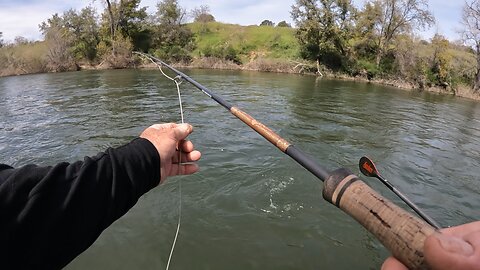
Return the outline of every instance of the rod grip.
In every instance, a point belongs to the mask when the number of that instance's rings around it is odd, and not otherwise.
[[[230,112],[250,127],[278,148],[284,153],[290,145],[290,143],[281,137],[272,130],[245,112],[240,109],[236,107],[231,107]]]
[[[396,258],[410,269],[429,269],[424,259],[424,243],[427,237],[435,232],[435,229],[422,220],[394,204],[376,192],[348,170],[342,168],[331,173],[324,183],[323,196],[326,200],[335,205],[351,216],[356,220],[377,238],[392,254]]]

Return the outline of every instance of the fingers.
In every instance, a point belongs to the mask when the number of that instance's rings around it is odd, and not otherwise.
[[[171,170],[169,176],[183,175],[187,175],[192,174],[198,171],[199,170],[199,166],[198,165],[194,163],[195,164],[181,164],[173,165]]]
[[[177,148],[181,150],[183,152],[188,153],[193,151],[194,150],[194,146],[192,142],[191,141],[187,141],[183,140],[179,142],[179,146]]]
[[[194,146],[192,142],[188,141],[181,141],[178,148],[180,148],[181,152],[181,162],[194,162],[198,161],[201,157],[201,153],[198,151],[194,150]],[[179,158],[178,149],[176,153],[177,154],[174,154],[172,162],[174,163],[178,163]]]
[[[480,270],[480,221],[440,230],[442,233],[435,233],[427,238],[424,244],[424,248],[425,260],[431,269],[440,270],[458,269],[467,270]],[[390,257],[383,263],[382,270],[403,270],[407,268],[394,258]]]
[[[176,123],[165,123],[161,124],[154,124],[149,127],[150,128],[152,128],[158,130],[164,130],[173,129],[178,126],[177,125]]]
[[[199,160],[202,154],[198,151],[194,150],[194,145],[190,141],[186,141],[187,136],[193,132],[193,127],[189,124],[181,124],[169,123],[167,124],[155,124],[146,129],[141,133],[140,137],[149,140],[154,145],[158,152],[160,157],[160,171],[161,179],[160,183],[164,182],[167,177],[170,176],[182,174],[190,174],[198,171],[198,166],[195,164],[183,164],[181,163],[195,162]]]
[[[196,164],[188,164],[180,166],[179,176],[180,175],[186,175],[195,173],[199,170],[199,166]]]
[[[460,237],[462,237],[474,231],[480,231],[480,221],[475,221],[477,222],[466,223],[468,224],[462,224],[462,225],[449,228],[442,229],[441,231],[446,234],[449,235]]]
[[[199,151],[195,150],[189,153],[183,153],[182,151],[181,155],[180,153],[181,159],[180,163],[190,162],[194,162],[198,161],[201,157],[201,153]],[[173,156],[172,161],[173,164],[175,164],[179,162],[179,156],[177,151],[177,154]]]
[[[433,269],[478,269],[480,254],[479,250],[475,251],[474,247],[468,242],[461,238],[444,234],[437,233],[428,237],[425,242],[425,255],[428,265]],[[477,235],[468,235],[463,236],[468,238],[469,236],[473,238],[480,237],[480,233],[476,232]]]
[[[185,124],[168,123],[163,124],[156,124],[152,125],[142,132],[140,137],[149,136],[151,137],[166,136],[170,137],[175,140],[178,141],[184,140],[187,136],[193,132],[193,127],[189,124],[183,123]]]
[[[478,255],[480,260],[480,230],[479,231],[475,231],[468,234],[463,237],[463,239],[471,245],[474,249],[474,253]],[[480,261],[479,262],[479,269],[480,267]]]
[[[407,270],[409,269],[405,266],[403,264],[393,257],[390,257],[386,259],[381,268],[381,270]]]
[[[176,140],[179,141],[184,140],[187,136],[193,132],[193,128],[190,124],[186,124],[178,124],[174,129],[174,135]]]

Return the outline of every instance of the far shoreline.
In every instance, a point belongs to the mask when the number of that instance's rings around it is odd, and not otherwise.
[[[427,86],[423,89],[410,82],[399,79],[368,79],[367,76],[352,76],[345,74],[327,71],[321,74],[317,74],[311,71],[313,66],[293,60],[267,59],[256,59],[246,64],[239,65],[232,62],[214,58],[198,58],[189,63],[173,63],[172,66],[179,68],[216,70],[231,70],[260,72],[293,74],[309,76],[316,76],[322,78],[368,83],[379,85],[388,86],[411,92],[423,92],[434,93],[442,95],[464,98],[476,101],[480,101],[480,93],[473,93],[471,87],[464,85],[459,85],[455,90],[449,87],[431,86]],[[34,72],[30,73],[26,72],[15,74],[0,75],[0,78],[26,75],[56,73],[95,70],[135,69],[159,69],[153,64],[133,64],[127,67],[116,68],[105,65],[98,65],[80,64],[76,70],[71,70],[59,72]]]
[[[202,69],[221,70],[237,70],[261,72],[280,73],[294,74],[341,80],[377,84],[375,85],[390,86],[402,90],[412,92],[425,92],[468,99],[476,101],[480,101],[480,93],[473,93],[471,87],[464,85],[459,85],[455,90],[449,87],[433,86],[426,86],[423,90],[410,82],[399,79],[368,79],[367,76],[351,76],[346,74],[331,72],[324,72],[324,74],[317,74],[313,72],[301,72],[294,66],[303,65],[308,65],[292,60],[288,62],[284,60],[270,60],[260,59],[260,63],[254,61],[243,65],[238,65],[231,62],[215,59],[202,58],[204,59],[197,59],[186,65],[180,63],[172,64],[172,66],[180,68]],[[158,69],[154,64],[143,64],[132,68],[147,69]],[[280,61],[281,65],[275,66],[270,64]],[[291,63],[290,67],[287,63]]]

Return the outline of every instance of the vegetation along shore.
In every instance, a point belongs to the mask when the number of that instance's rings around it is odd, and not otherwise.
[[[371,0],[360,6],[354,6],[351,1],[336,0],[328,1],[313,1],[314,5],[298,0],[291,6],[291,15],[296,25],[292,26],[284,21],[276,23],[265,18],[259,25],[243,26],[218,22],[205,4],[187,12],[176,0],[163,0],[158,2],[154,14],[149,14],[146,7],[141,7],[141,0],[103,0],[105,9],[99,12],[90,6],[80,10],[69,10],[61,14],[54,14],[47,20],[40,23],[39,27],[44,39],[40,41],[30,41],[21,37],[9,42],[3,42],[0,34],[0,76],[93,69],[148,67],[141,59],[133,55],[131,51],[141,51],[151,54],[177,66],[201,68],[233,69],[296,73],[376,82],[406,89],[414,89],[439,92],[480,100],[480,15],[480,0],[467,0],[464,5],[461,30],[462,40],[452,41],[438,33],[428,40],[418,36],[418,31],[433,26],[435,21],[426,0]]]

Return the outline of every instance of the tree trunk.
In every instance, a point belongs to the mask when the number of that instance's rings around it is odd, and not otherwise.
[[[476,49],[477,66],[477,70],[474,83],[474,92],[478,92],[480,89],[480,44],[477,44]]]
[[[376,64],[377,69],[380,65],[380,62],[382,57],[382,53],[380,51],[378,52],[377,53],[375,62]]]
[[[377,43],[376,60],[375,58],[376,67],[379,68],[381,61],[385,53],[387,45],[385,44],[388,44],[390,39],[386,36],[383,36],[383,32],[378,38]]]
[[[377,51],[376,53],[376,57],[375,64],[376,62],[376,67],[379,68],[381,60],[383,56],[383,50],[384,52],[383,45],[384,47],[382,40],[380,39],[378,43]]]
[[[474,89],[473,87],[474,92],[478,92],[480,89],[480,69],[478,68],[477,67],[476,77],[475,75]]]
[[[107,4],[107,7],[110,20],[110,26],[111,36],[114,37],[115,33],[115,27],[114,18],[112,10],[112,6],[111,5],[110,0],[106,0]]]
[[[317,64],[316,62],[317,66],[317,75],[322,76],[324,75],[322,74],[320,68],[321,70],[320,63],[320,58],[317,58]]]
[[[114,17],[110,0],[106,0],[107,4],[108,13],[110,18],[110,27],[112,43],[112,55],[115,55],[115,24]]]

